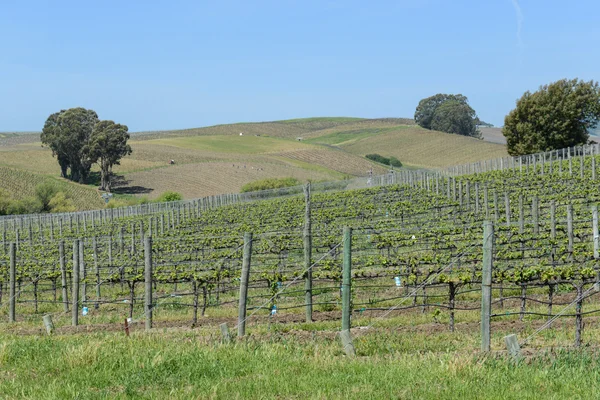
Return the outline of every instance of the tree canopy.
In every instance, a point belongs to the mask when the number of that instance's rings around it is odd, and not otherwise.
[[[474,110],[469,106],[467,97],[461,94],[436,94],[436,95],[423,99],[419,103],[416,109],[414,118],[416,123],[423,128],[437,130],[444,132],[476,137],[481,137],[476,125],[480,121],[477,116]]]
[[[431,123],[431,129],[449,133],[475,137],[480,137],[480,134],[475,123],[476,113],[468,104],[453,100],[442,103],[435,111]]]
[[[99,163],[101,171],[101,188],[107,191],[111,191],[111,181],[112,167],[119,164],[120,160],[123,156],[131,154],[132,148],[126,143],[130,137],[128,133],[128,127],[111,121],[100,121],[95,111],[82,108],[74,108],[67,110],[62,110],[49,116],[45,123],[41,136],[42,143],[50,148],[58,160],[61,170],[61,176],[82,183],[86,182],[93,164]]]
[[[576,79],[569,80],[563,79],[540,87],[538,91],[532,93],[528,91],[517,101],[516,106],[505,118],[503,133],[507,140],[508,153],[514,156],[574,146],[587,143],[589,136],[589,131],[596,127],[600,119],[600,89],[597,82],[591,81],[587,82]]]
[[[113,165],[119,165],[121,157],[131,154],[132,150],[130,146],[126,143],[130,137],[128,133],[128,127],[109,120],[98,122],[94,127],[88,145],[84,148],[84,152],[88,154],[89,158],[100,165],[101,171],[101,189],[111,192],[111,177]]]
[[[95,111],[79,107],[61,111],[50,115],[46,122],[42,131],[41,138],[43,144],[49,147],[57,158],[61,169],[61,175],[75,181],[83,183],[88,177],[91,167],[94,162],[84,150],[87,145],[93,129],[95,125],[99,120],[98,116]],[[66,175],[68,170],[70,170],[70,174]]]

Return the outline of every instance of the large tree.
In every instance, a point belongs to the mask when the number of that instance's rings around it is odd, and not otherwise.
[[[82,183],[87,179],[93,162],[88,153],[84,150],[88,144],[93,129],[98,120],[98,116],[95,111],[82,108],[73,108],[68,110],[62,110],[49,116],[42,131],[41,138],[43,144],[49,147],[57,158],[61,169],[61,175]],[[70,175],[66,174],[70,169]]]
[[[434,112],[431,123],[431,129],[449,133],[480,138],[481,135],[477,128],[475,111],[467,104],[453,100],[442,103]]]
[[[436,94],[436,95],[423,99],[419,103],[416,109],[414,117],[416,123],[420,126],[426,129],[432,129],[431,125],[433,118],[433,116],[437,108],[445,102],[450,101],[454,101],[465,104],[469,104],[467,97],[460,94],[452,95],[454,94]]]
[[[596,127],[600,119],[600,90],[597,82],[591,81],[587,82],[576,79],[569,80],[564,79],[540,87],[538,91],[532,93],[528,91],[517,101],[516,106],[505,118],[505,123],[502,131],[507,140],[508,153],[514,156],[574,146],[587,143],[590,130]]]
[[[111,192],[111,178],[113,165],[119,165],[121,157],[131,154],[132,148],[126,143],[130,137],[128,133],[128,127],[111,121],[100,121],[95,126],[92,132],[89,142],[84,151],[88,155],[90,159],[99,164],[101,169],[101,189]]]

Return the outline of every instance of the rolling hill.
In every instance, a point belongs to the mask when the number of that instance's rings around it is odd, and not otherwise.
[[[123,159],[120,165],[113,168],[118,180],[114,192],[121,194],[145,195],[153,199],[168,190],[180,191],[187,199],[223,193],[238,192],[244,184],[259,179],[275,177],[294,177],[300,180],[325,181],[366,175],[370,172],[380,174],[387,171],[387,167],[364,158],[366,154],[375,153],[399,158],[407,168],[438,168],[507,155],[505,146],[470,138],[421,129],[411,119],[391,118],[369,119],[339,117],[335,118],[312,118],[256,123],[242,123],[181,130],[142,132],[132,133],[130,142],[134,154]],[[5,175],[28,174],[27,182],[36,182],[40,179],[54,179],[78,188],[82,191],[74,196],[80,210],[103,206],[93,185],[79,185],[61,180],[58,164],[48,149],[41,147],[38,134],[12,134],[0,134],[0,163]],[[21,178],[0,180],[0,188],[19,198],[27,195],[28,191],[13,183]],[[170,165],[170,160],[174,160],[176,165]]]

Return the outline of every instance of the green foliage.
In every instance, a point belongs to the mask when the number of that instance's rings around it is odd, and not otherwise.
[[[481,135],[477,128],[475,121],[476,116],[475,111],[467,104],[453,100],[442,103],[435,111],[431,123],[431,129],[449,133],[480,138]]]
[[[88,156],[91,161],[96,162],[100,165],[101,173],[101,189],[111,192],[111,178],[113,165],[119,165],[121,158],[132,153],[132,148],[126,143],[130,137],[127,126],[123,125],[108,120],[106,121],[99,121],[94,127],[91,134],[89,142],[83,150]]]
[[[242,187],[241,191],[242,193],[247,192],[257,191],[296,186],[302,184],[295,178],[290,177],[286,178],[269,178],[255,181],[247,184]]]
[[[414,117],[416,123],[420,126],[426,129],[432,129],[431,124],[436,110],[439,106],[448,101],[456,101],[463,104],[468,104],[468,100],[467,97],[460,94],[455,95],[449,94],[436,94],[436,95],[423,99],[419,103],[416,109]]]
[[[461,94],[436,94],[436,95],[423,99],[419,103],[416,109],[414,118],[416,123],[422,128],[467,136],[480,137],[480,135],[475,124],[480,121],[476,115],[475,111],[469,106],[467,97]]]
[[[83,183],[88,177],[93,161],[86,150],[93,129],[98,120],[98,116],[95,111],[85,109],[80,107],[62,111],[50,115],[46,121],[41,134],[41,140],[43,144],[49,147],[57,158],[61,169],[61,175],[75,181]],[[70,169],[69,176],[66,172]]]
[[[564,79],[540,87],[538,91],[532,93],[528,91],[518,100],[516,107],[505,118],[503,133],[507,140],[508,153],[515,156],[585,144],[588,140],[590,130],[596,127],[600,119],[600,89],[597,82],[591,81],[587,82],[576,79],[569,80]]]
[[[0,215],[4,215],[8,214],[8,209],[10,205],[11,202],[10,197],[7,192],[4,191],[0,189]]]
[[[157,202],[169,202],[183,200],[183,195],[180,193],[172,191],[167,191],[163,193],[154,201]]]
[[[72,200],[73,199],[68,198],[64,192],[57,192],[48,203],[51,212],[57,213],[66,212],[72,212],[76,211],[76,208]]]
[[[42,212],[43,206],[41,202],[37,198],[33,197],[28,197],[21,200],[15,200],[10,203],[7,209],[7,214],[11,215],[22,214],[33,214]]]
[[[59,189],[53,182],[47,181],[36,186],[35,191],[36,198],[38,199],[42,206],[42,211],[47,212],[51,211],[50,202],[54,196],[58,193]]]
[[[382,164],[391,166],[396,167],[402,167],[402,163],[397,158],[392,156],[388,157],[385,157],[378,154],[367,154],[365,157],[371,160]]]

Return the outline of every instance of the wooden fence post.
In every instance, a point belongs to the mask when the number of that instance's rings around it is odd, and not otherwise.
[[[9,252],[10,263],[9,268],[9,283],[10,287],[9,292],[9,322],[16,322],[15,306],[16,300],[16,243],[10,243]]]
[[[570,259],[572,259],[573,246],[574,242],[573,227],[573,209],[572,204],[568,204],[567,207],[567,226],[568,246],[568,250]]]
[[[534,196],[532,200],[532,208],[533,226],[533,230],[535,234],[539,234],[539,206],[538,197]]]
[[[73,253],[72,284],[72,326],[78,326],[79,290],[80,279],[79,254],[79,240],[76,239],[73,244]]]
[[[94,309],[98,310],[100,306],[101,290],[101,279],[100,268],[98,260],[98,253],[97,255],[98,250],[97,241],[96,237],[93,237],[93,257],[95,269],[96,279],[96,301],[94,305]]]
[[[598,260],[599,256],[599,249],[600,241],[598,227],[598,206],[592,206],[593,228],[593,256],[594,260]],[[600,291],[600,272],[595,264],[596,270],[596,281],[594,285],[594,291]]]
[[[351,314],[352,313],[351,306],[351,254],[352,228],[348,227],[345,227],[343,233],[343,264],[342,279],[343,277],[342,286],[342,331],[351,329]]]
[[[490,347],[491,302],[492,296],[492,276],[493,254],[494,228],[493,223],[489,221],[484,221],[483,249],[482,285],[481,331],[481,350],[485,352],[490,352]]]
[[[144,246],[145,268],[144,272],[145,284],[145,330],[148,331],[152,328],[153,306],[152,281],[152,272],[153,268],[152,261],[152,236],[147,236],[144,240]]]
[[[84,255],[84,241],[80,239],[78,247],[79,249],[79,264],[80,272],[79,276],[81,285],[81,305],[84,306],[87,301],[87,294],[86,271],[86,265]]]
[[[507,192],[504,193],[505,201],[505,206],[506,226],[509,227],[510,227],[511,221],[511,217],[510,200],[509,193]]]
[[[65,255],[64,246],[64,242],[62,239],[59,243],[59,262],[61,274],[61,289],[64,307],[64,312],[68,314],[69,308],[68,298],[67,281],[67,276]]]
[[[250,271],[253,235],[249,232],[244,233],[243,261],[242,268],[242,272],[240,284],[239,308],[238,317],[238,338],[245,336],[246,320],[247,298]]]
[[[304,252],[305,285],[306,320],[306,322],[312,322],[313,307],[312,304],[312,271],[311,267],[312,263],[312,248],[311,225],[311,206],[310,191],[311,187],[309,182],[304,186],[305,202],[305,219],[303,236]]]

